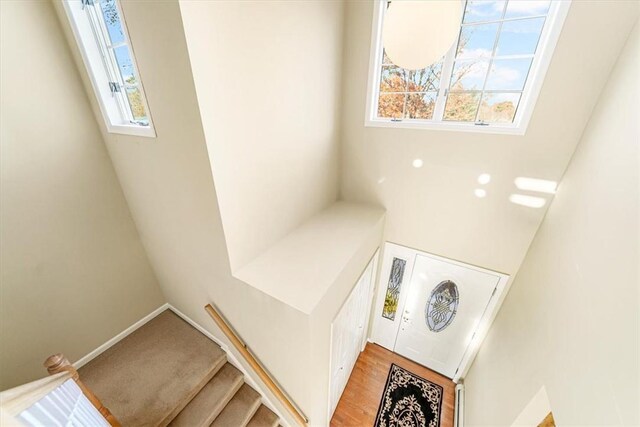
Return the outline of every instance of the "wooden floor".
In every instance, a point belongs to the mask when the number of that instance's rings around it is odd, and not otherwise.
[[[417,375],[443,387],[444,391],[441,422],[440,427],[453,427],[454,414],[455,384],[448,378],[375,344],[367,343],[365,350],[361,353],[354,368],[331,421],[331,427],[354,426],[373,427],[388,374],[392,363],[402,367]]]

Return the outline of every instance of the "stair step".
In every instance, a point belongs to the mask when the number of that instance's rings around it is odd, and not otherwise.
[[[278,425],[279,419],[277,415],[264,405],[261,405],[257,411],[248,424],[247,427],[277,427]]]
[[[226,363],[220,370],[187,405],[169,425],[173,427],[191,427],[208,426],[213,422],[244,383],[243,375],[239,370],[229,363]]]
[[[247,384],[243,384],[238,391],[211,425],[211,427],[245,427],[249,422],[258,409],[261,404],[261,396]]]
[[[226,362],[226,355],[220,347],[171,311],[166,310],[94,359],[79,370],[81,379],[124,426],[166,426],[213,377]]]

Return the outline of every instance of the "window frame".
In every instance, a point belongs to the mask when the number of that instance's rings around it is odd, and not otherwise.
[[[129,35],[124,15],[119,0],[114,0],[119,15],[124,41],[111,46],[107,30],[104,26],[102,21],[98,20],[101,34],[95,34],[94,29],[95,21],[92,25],[84,7],[95,7],[91,5],[84,5],[82,0],[62,0],[63,6],[70,24],[100,108],[106,126],[107,132],[111,133],[156,138],[156,133],[143,85],[142,79],[138,68],[133,47]],[[141,98],[148,120],[148,125],[131,123],[132,117],[126,96],[126,90],[129,85],[123,81],[115,59],[115,48],[125,45],[128,47],[130,59],[137,82],[136,86],[140,93]],[[114,97],[108,85],[112,80],[110,73],[115,74],[122,93]],[[98,37],[107,38],[101,42],[97,41]],[[105,55],[109,55],[109,59],[105,59]],[[115,63],[116,69],[111,71]]]
[[[372,127],[441,130],[498,134],[525,135],[528,126],[554,51],[571,4],[571,0],[552,0],[531,66],[523,89],[521,98],[512,123],[487,123],[480,125],[474,122],[458,122],[442,120],[455,57],[461,31],[459,31],[454,43],[444,58],[439,88],[433,115],[437,120],[377,118],[378,102],[380,95],[380,82],[383,57],[382,32],[387,0],[374,0],[374,9],[372,27],[365,119],[364,127]],[[466,0],[461,0],[463,4],[463,14],[466,7]],[[459,28],[462,29],[462,21]]]

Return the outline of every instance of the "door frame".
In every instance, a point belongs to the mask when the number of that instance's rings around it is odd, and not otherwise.
[[[389,242],[385,242],[381,259],[381,267],[377,280],[374,317],[372,323],[371,340],[393,351],[395,347],[395,341],[401,325],[401,320],[411,280],[417,255],[428,257],[451,264],[496,276],[498,280],[495,290],[486,307],[483,315],[470,342],[465,351],[452,380],[457,383],[465,377],[505,298],[511,283],[510,276],[503,273],[422,251]],[[395,318],[392,323],[387,319],[382,317],[382,311],[393,258],[399,258],[406,261],[404,273],[402,277],[398,306]],[[391,333],[393,331],[393,343],[389,346]]]

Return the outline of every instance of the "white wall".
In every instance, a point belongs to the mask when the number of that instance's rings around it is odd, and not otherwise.
[[[121,2],[157,134],[154,139],[107,133],[89,81],[62,7],[56,3],[56,9],[61,20],[112,160],[143,243],[162,289],[168,301],[223,341],[223,336],[203,309],[206,304],[211,302],[216,305],[277,380],[310,417],[326,409],[326,401],[317,399],[320,388],[310,388],[307,379],[312,357],[310,323],[308,316],[232,277],[219,207],[193,79],[179,4],[176,0],[157,2]],[[271,137],[264,144],[278,144]]]
[[[232,270],[236,270],[252,260],[305,220],[338,198],[338,139],[339,99],[342,47],[343,1],[184,1],[180,4],[200,110],[216,185]]]
[[[47,1],[1,1],[0,5],[1,25],[1,99],[0,103],[1,183],[0,390],[48,375],[41,364],[51,354],[62,352],[72,361],[79,359],[165,302],[141,243],[76,68],[51,3]]]
[[[343,155],[341,193],[344,200],[375,202],[387,208],[386,240],[509,274],[516,272],[545,212],[511,204],[507,198],[515,190],[514,179],[519,176],[556,180],[560,178],[573,152],[601,89],[638,14],[637,2],[619,1],[577,1],[573,2],[561,35],[526,136],[499,135],[423,130],[365,128],[364,123],[373,5],[373,1],[348,1],[346,11],[342,130]],[[473,193],[478,175],[486,172],[493,176],[486,199],[477,199]],[[424,168],[415,169],[410,165],[416,157],[424,160]]]
[[[639,251],[640,231],[640,128],[638,121],[640,42],[640,29],[637,23],[602,94],[563,179],[558,192],[535,238],[502,308],[466,379],[466,422],[470,425],[510,425],[543,385],[546,389],[557,425],[640,425],[640,310],[638,296],[640,255]]]

